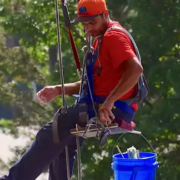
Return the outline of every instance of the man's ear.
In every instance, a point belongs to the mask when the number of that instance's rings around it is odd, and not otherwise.
[[[107,21],[109,18],[109,11],[107,10],[105,10],[103,14],[103,18]]]
[[[108,18],[109,14],[109,11],[107,10],[106,9],[104,13],[106,18]]]

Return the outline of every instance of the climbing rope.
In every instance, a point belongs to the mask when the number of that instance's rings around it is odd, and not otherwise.
[[[59,60],[59,64],[60,76],[61,82],[62,98],[62,104],[61,113],[66,113],[66,104],[65,95],[64,80],[63,67],[62,56],[61,43],[60,45],[61,40],[60,35],[60,30],[59,15],[58,4],[58,0],[55,0],[55,8],[56,18],[57,32],[58,48]],[[68,146],[65,147],[66,161],[67,177],[68,180],[71,180],[70,173],[69,156],[68,150]],[[59,139],[56,137],[60,136],[58,134],[58,125],[57,127],[58,121],[58,117],[55,117],[57,118],[53,120],[53,130],[55,130],[56,134],[54,134],[54,138],[57,139]],[[64,5],[64,0],[62,0],[62,4]],[[57,142],[56,140],[56,143],[59,143],[59,141]],[[69,33],[71,36],[70,32],[69,30]]]
[[[58,4],[58,0],[55,0],[55,6],[56,18],[57,32],[58,48],[59,62],[60,76],[61,82],[62,98],[62,112],[65,112],[66,103],[65,99],[65,95],[64,80],[63,68],[62,55],[61,46],[60,41],[61,43],[60,32],[60,28],[59,17]],[[64,3],[64,0],[61,1]]]

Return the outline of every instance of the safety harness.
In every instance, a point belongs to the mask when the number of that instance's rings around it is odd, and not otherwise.
[[[79,102],[77,103],[86,102],[93,102],[100,103],[102,104],[106,99],[106,97],[101,97],[94,94],[93,89],[93,81],[94,67],[97,59],[98,59],[101,42],[103,37],[101,37],[98,42],[99,42],[96,50],[94,51],[92,47],[91,47],[89,52],[88,48],[85,54],[86,72],[86,73],[82,79],[82,84],[86,84],[87,86],[87,93],[83,92],[80,92],[80,94],[77,100]],[[129,99],[123,100],[117,100],[114,104],[114,106],[128,113],[134,113],[134,109],[131,106],[132,103],[140,103],[147,97],[148,91],[148,86],[143,74],[141,74],[138,80],[138,84],[137,85],[138,87],[135,96]],[[135,49],[137,57],[140,63],[141,63],[141,57],[139,51],[135,42],[133,38],[130,34],[129,32],[122,28],[117,26],[110,26],[112,27],[108,28],[106,32],[107,32],[112,29],[115,29],[124,32],[130,39]]]

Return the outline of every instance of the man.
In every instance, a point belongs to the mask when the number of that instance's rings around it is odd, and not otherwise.
[[[78,4],[78,15],[74,22],[81,22],[86,32],[95,37],[104,35],[100,46],[99,55],[95,64],[93,78],[94,93],[98,96],[107,97],[98,110],[98,116],[100,121],[104,123],[109,122],[110,124],[112,119],[119,118],[119,125],[125,124],[127,128],[133,129],[134,128],[132,123],[133,115],[132,116],[119,109],[116,114],[113,107],[115,101],[125,99],[131,98],[134,94],[139,77],[143,71],[143,69],[137,58],[132,44],[128,36],[121,31],[112,29],[107,32],[105,31],[113,25],[121,27],[119,23],[110,20],[108,11],[104,0],[80,0]],[[52,137],[52,122],[47,124],[37,133],[36,138],[31,146],[22,157],[10,170],[8,175],[0,179],[1,180],[35,180],[42,172],[49,164],[49,180],[67,180],[66,169],[65,152],[64,148],[67,144],[69,148],[70,170],[72,175],[74,161],[74,157],[76,154],[76,150],[75,137],[70,134],[70,129],[75,128],[75,126],[78,122],[79,115],[70,111],[74,108],[73,106],[68,109],[68,114],[62,115],[58,122],[60,143],[59,145],[54,144]],[[48,103],[53,100],[58,96],[61,95],[61,85],[55,86],[47,86],[37,93],[39,100],[45,103]],[[79,93],[80,82],[75,82],[73,83],[65,84],[65,89],[66,95],[72,96],[71,95]],[[98,39],[96,38],[92,46],[96,49],[98,45]],[[138,105],[136,103],[129,105],[136,111]],[[83,139],[81,139],[80,143],[82,146]]]

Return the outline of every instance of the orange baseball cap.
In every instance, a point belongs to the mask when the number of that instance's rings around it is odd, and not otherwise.
[[[89,21],[93,19],[104,12],[107,9],[105,0],[81,0],[78,2],[77,9],[77,17],[72,21],[75,22],[82,22]]]

